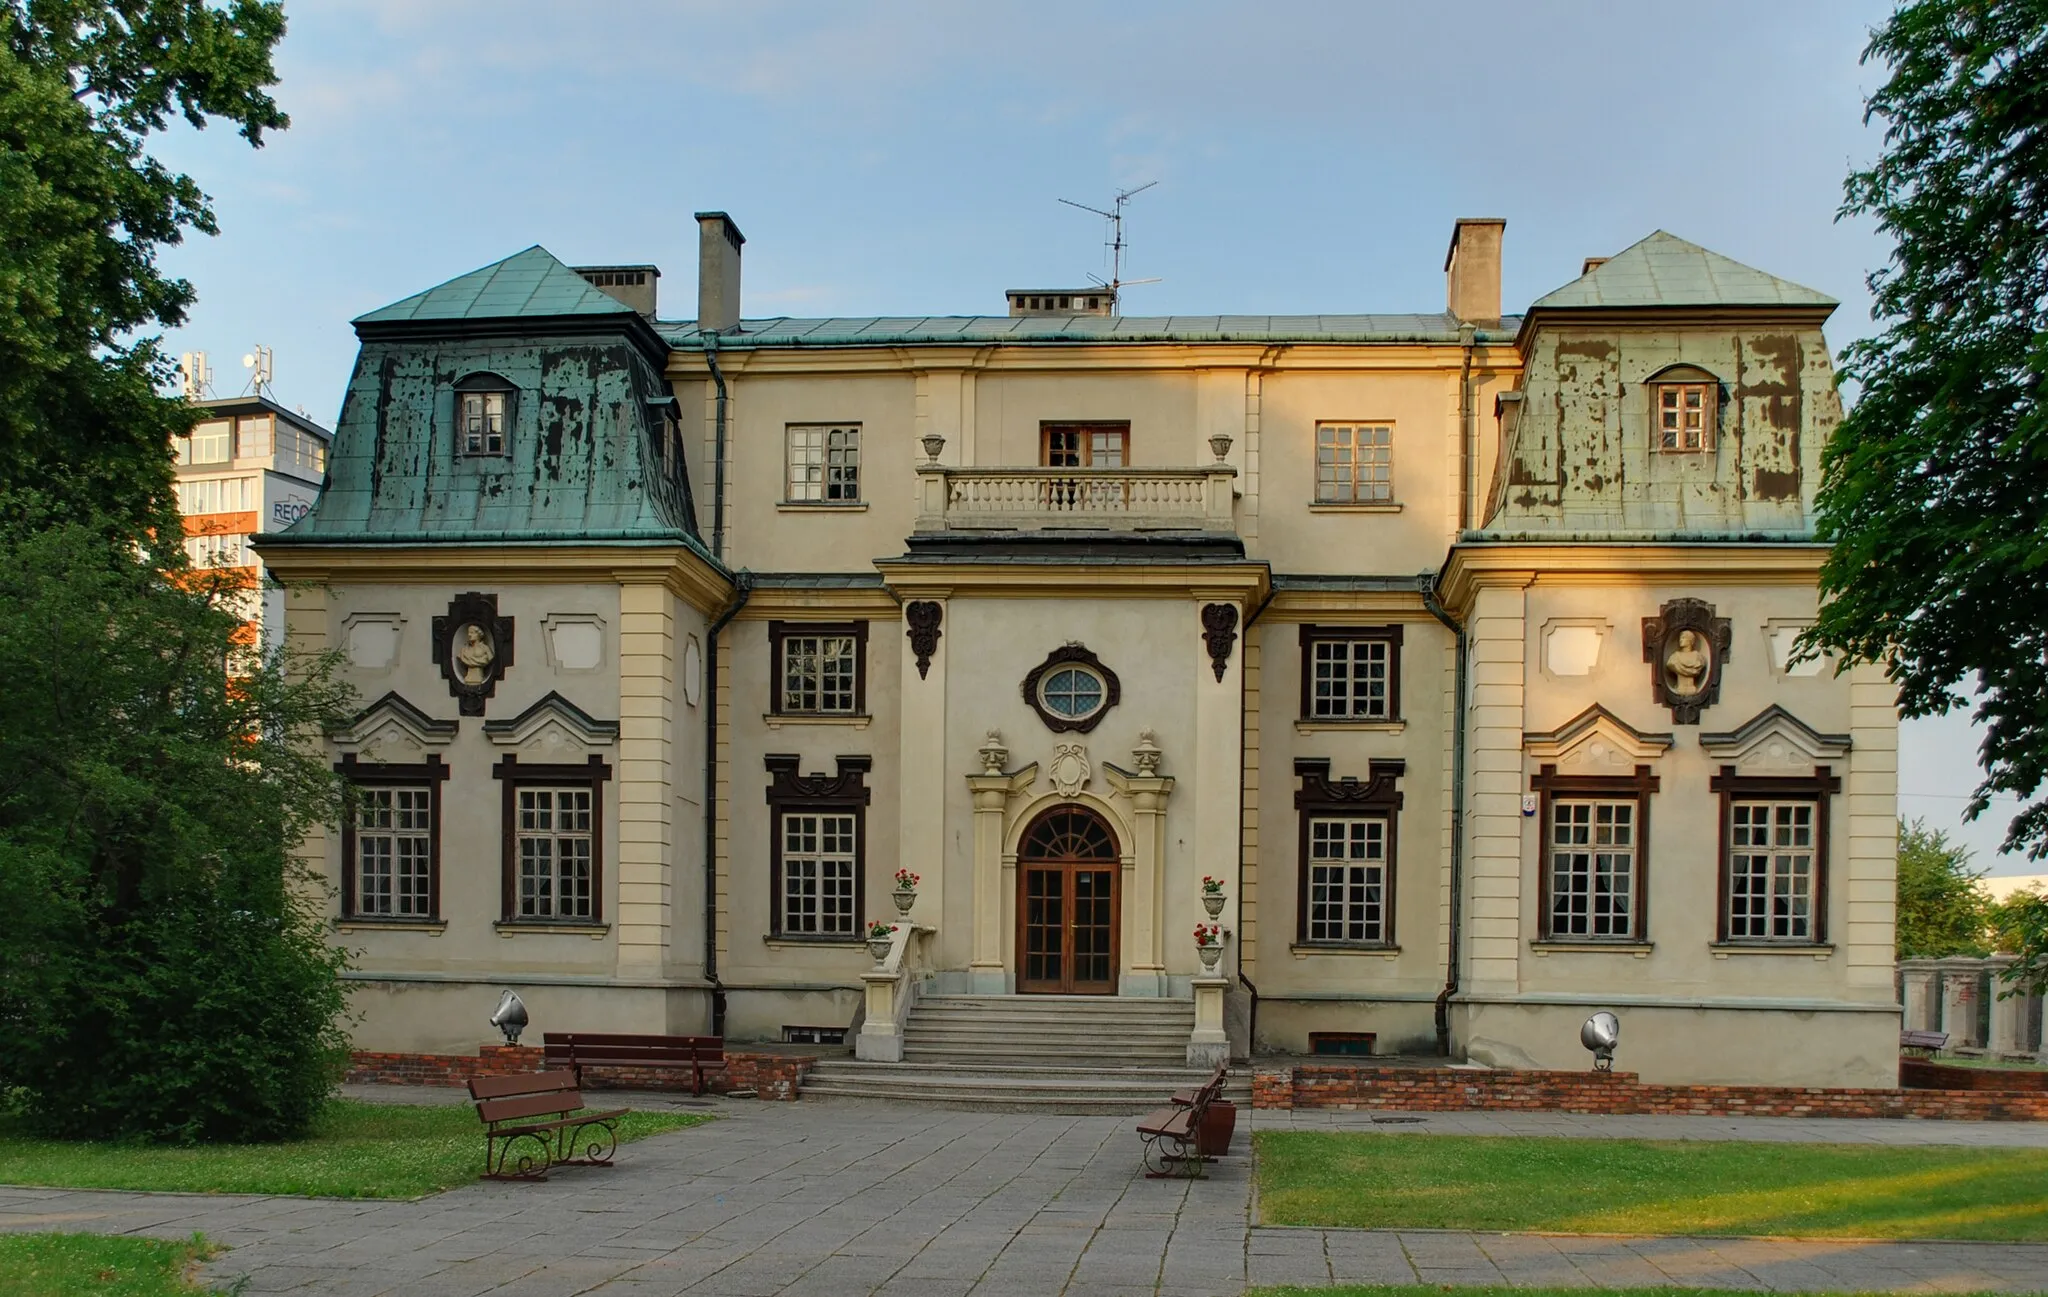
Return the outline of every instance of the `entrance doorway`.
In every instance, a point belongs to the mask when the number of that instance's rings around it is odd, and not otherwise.
[[[1114,836],[1100,815],[1080,806],[1066,806],[1046,812],[1030,825],[1021,843],[1018,860],[1018,989],[1020,993],[1114,995],[1118,986],[1119,901],[1121,864]]]

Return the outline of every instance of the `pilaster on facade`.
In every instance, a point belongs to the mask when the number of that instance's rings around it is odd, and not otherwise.
[[[1242,665],[1244,684],[1244,716],[1242,786],[1240,805],[1241,829],[1239,880],[1236,888],[1238,959],[1240,968],[1256,968],[1258,959],[1258,896],[1260,841],[1260,801],[1262,757],[1262,633],[1255,628],[1243,634]]]
[[[632,582],[620,586],[619,681],[620,686],[618,900],[618,956],[621,975],[659,975],[664,969],[673,921],[673,860],[675,781],[673,766],[676,668],[674,600],[667,588],[657,582]]]
[[[945,877],[944,858],[947,794],[946,744],[949,676],[945,614],[948,606],[943,599],[922,599],[915,602],[937,608],[934,640],[901,653],[898,783],[899,795],[898,833],[900,866],[920,876],[917,900],[912,919],[938,928],[945,913]]]
[[[1133,866],[1125,902],[1130,943],[1129,967],[1122,975],[1119,994],[1161,996],[1167,992],[1164,937],[1166,898],[1164,888],[1167,871],[1165,861],[1167,806],[1176,781],[1172,777],[1131,775],[1105,763],[1106,782],[1131,803],[1134,831],[1131,851]]]
[[[710,755],[715,764],[716,807],[720,808],[714,826],[714,869],[717,885],[713,927],[716,961],[722,967],[729,963],[732,950],[732,894],[734,885],[731,832],[733,799],[731,724],[718,725],[714,752]],[[731,717],[733,700],[731,657],[733,629],[729,626],[722,630],[714,689],[719,716]]]
[[[1897,843],[1898,734],[1895,687],[1879,666],[1865,664],[1849,672],[1851,750],[1843,790],[1846,851],[1842,854],[1847,886],[1846,929],[1839,939],[1846,952],[1850,986],[1890,993],[1895,957],[1895,914]]]
[[[1194,787],[1201,789],[1234,789],[1243,786],[1243,635],[1239,632],[1237,646],[1221,664],[1220,678],[1203,637],[1191,634],[1188,639],[1196,691]],[[1227,797],[1205,796],[1197,798],[1194,806],[1193,867],[1186,885],[1194,885],[1203,875],[1229,881],[1237,864],[1238,807]],[[1238,628],[1250,611],[1229,592],[1195,590],[1189,620],[1196,625],[1204,605],[1219,601],[1238,609]],[[1227,907],[1223,926],[1236,931],[1236,918]]]
[[[1521,803],[1524,781],[1526,599],[1522,583],[1486,584],[1475,591],[1468,620],[1471,689],[1467,776],[1467,875],[1464,912],[1469,961],[1466,985],[1474,993],[1513,993],[1519,986],[1522,880],[1524,871]]]
[[[1003,949],[1004,898],[1007,894],[1005,839],[1010,800],[1027,792],[1038,778],[1036,762],[1014,773],[988,768],[966,778],[973,804],[973,925],[970,979],[974,994],[1005,994],[1011,989]]]

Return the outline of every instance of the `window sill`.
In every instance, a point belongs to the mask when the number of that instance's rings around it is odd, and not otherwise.
[[[526,934],[574,935],[586,936],[594,940],[603,939],[609,932],[610,924],[570,921],[500,920],[493,924],[501,939]]]
[[[1709,945],[1716,959],[1725,959],[1732,955],[1743,956],[1755,955],[1770,956],[1803,956],[1823,961],[1831,958],[1835,947],[1831,944],[1793,943],[1789,942],[1776,944],[1716,942]]]
[[[359,931],[399,931],[424,932],[438,937],[447,929],[446,919],[411,919],[365,916],[360,917],[345,917],[334,919],[332,925],[337,932],[348,933]]]
[[[869,728],[873,717],[868,714],[845,714],[763,713],[762,720],[769,728],[778,730],[788,725],[816,725],[849,727],[859,729]]]
[[[765,946],[770,949],[857,948],[865,948],[865,938],[857,936],[814,936],[764,934],[762,940]]]
[[[1298,960],[1320,955],[1351,956],[1374,956],[1389,960],[1397,959],[1401,953],[1401,947],[1397,944],[1292,943],[1288,948]]]
[[[1556,953],[1628,954],[1638,959],[1645,958],[1654,950],[1654,942],[1619,941],[1531,940],[1530,945],[1531,951],[1541,958]]]
[[[838,502],[813,502],[781,501],[776,505],[778,512],[797,513],[866,512],[870,506],[864,501]]]
[[[1393,514],[1400,513],[1404,506],[1398,502],[1311,502],[1307,507],[1311,513],[1360,513]]]
[[[1334,732],[1402,733],[1407,723],[1403,720],[1344,720],[1329,718],[1316,719],[1298,719],[1293,723],[1297,733],[1306,734]]]

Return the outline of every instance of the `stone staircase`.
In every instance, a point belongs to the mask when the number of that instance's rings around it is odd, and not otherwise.
[[[852,1097],[1002,1109],[1045,1109],[1067,1112],[1139,1112],[1159,1106],[1170,1092],[1199,1085],[1209,1074],[1184,1062],[1194,1012],[1192,1000],[1126,997],[941,995],[921,999],[906,1023],[904,1060],[898,1064],[822,1059],[804,1079],[804,1098]],[[1224,1096],[1247,1107],[1250,1100],[1249,1072],[1232,1075]]]

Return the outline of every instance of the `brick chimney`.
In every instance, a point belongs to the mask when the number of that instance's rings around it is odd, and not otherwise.
[[[1501,249],[1505,220],[1498,218],[1460,218],[1455,223],[1445,263],[1448,312],[1461,321],[1482,322],[1497,321],[1501,316]]]
[[[700,227],[700,246],[697,323],[701,330],[725,332],[736,328],[740,319],[741,257],[744,236],[725,212],[698,212],[696,218]]]

